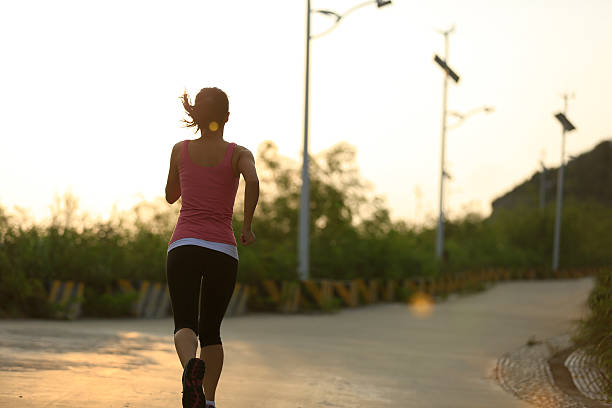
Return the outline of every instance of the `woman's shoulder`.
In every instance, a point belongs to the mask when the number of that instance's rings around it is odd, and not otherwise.
[[[238,161],[241,157],[245,156],[250,157],[254,160],[254,156],[252,152],[247,148],[243,146],[236,144],[234,150],[233,154],[232,161]]]
[[[180,157],[180,152],[184,141],[180,141],[174,144],[172,149],[171,156],[172,158],[177,159]]]
[[[235,147],[232,156],[232,167],[234,171],[235,174],[238,174],[238,162],[242,156],[247,155],[253,156],[250,150],[247,148],[238,144],[234,143]]]
[[[249,153],[253,154],[250,150],[243,146],[238,144],[239,143],[233,143],[237,146],[234,149],[234,157],[237,157],[244,153],[248,154]]]
[[[180,150],[185,142],[187,142],[184,140],[183,140],[176,142],[173,146],[172,150],[173,154],[175,152],[180,152]]]

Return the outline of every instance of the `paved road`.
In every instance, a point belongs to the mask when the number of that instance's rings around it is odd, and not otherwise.
[[[523,345],[531,335],[541,339],[564,333],[585,310],[584,303],[593,284],[591,279],[501,283],[482,293],[452,299],[434,306],[430,313],[416,315],[414,308],[401,304],[378,305],[342,311],[332,315],[257,315],[225,319],[222,330],[226,354],[226,362],[217,394],[218,408],[405,407],[468,408],[527,408],[526,404],[503,391],[494,380],[493,370],[499,355]],[[0,407],[80,407],[155,408],[180,407],[180,366],[173,347],[171,319],[153,320],[120,319],[61,322],[33,320],[0,320]]]

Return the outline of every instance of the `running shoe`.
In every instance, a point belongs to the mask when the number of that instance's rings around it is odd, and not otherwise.
[[[182,396],[182,402],[183,408],[205,408],[205,396],[202,387],[202,381],[204,376],[205,368],[204,361],[198,358],[191,358],[189,361],[184,370],[182,377],[182,383],[183,387]]]

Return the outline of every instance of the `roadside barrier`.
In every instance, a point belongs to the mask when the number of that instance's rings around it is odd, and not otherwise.
[[[160,318],[168,316],[170,312],[169,307],[169,292],[166,284],[144,280],[138,281],[131,281],[122,279],[118,281],[120,290],[126,292],[132,292],[134,291],[138,293],[138,299],[132,304],[132,312],[136,317],[153,318]]]
[[[230,300],[230,302],[226,311],[225,316],[229,317],[238,316],[245,314],[247,310],[247,303],[248,301],[250,288],[246,285],[240,283],[236,283],[233,294]]]
[[[354,307],[358,305],[358,289],[355,281],[333,281],[333,295],[340,299],[342,305],[348,307]]]
[[[256,308],[262,308],[265,310],[274,310],[283,313],[293,313],[298,312],[300,304],[301,295],[300,284],[297,282],[285,281],[265,280],[251,287],[254,296],[252,297],[253,301],[258,300]]]
[[[414,286],[414,290],[417,292],[424,292],[425,290],[426,285],[425,280],[423,277],[417,277],[412,279],[412,283]]]
[[[449,289],[450,287],[449,278],[445,276],[438,276],[435,280],[435,295],[440,296],[445,296],[451,293]]]
[[[393,280],[387,280],[384,285],[384,288],[382,294],[382,300],[386,302],[392,302],[396,300],[397,299],[396,294],[397,290],[397,281]]]
[[[333,288],[331,280],[307,280],[300,282],[301,296],[301,304],[303,308],[309,308],[313,306],[317,306],[323,309],[330,307],[333,296]]]
[[[434,281],[432,277],[427,277],[422,280],[421,285],[421,291],[428,294],[433,296],[435,293],[435,285]]]
[[[355,279],[354,281],[357,288],[358,298],[359,304],[370,304],[376,302],[378,297],[377,294],[378,287],[378,283],[376,280],[372,280],[367,283],[362,279]]]
[[[370,298],[369,290],[365,283],[366,282],[362,279],[356,279],[355,278],[354,283],[357,289],[358,297],[358,304],[366,304],[371,303]]]
[[[370,303],[377,303],[380,297],[379,295],[380,291],[381,284],[380,286],[380,281],[376,279],[372,279],[367,282],[370,293]]]
[[[237,282],[225,315],[229,317],[243,315],[249,310],[277,311],[283,313],[295,313],[314,309],[331,310],[339,307],[354,307],[371,304],[379,301],[390,302],[398,301],[407,302],[417,294],[433,297],[443,297],[450,294],[483,289],[486,284],[499,281],[545,279],[561,279],[580,278],[611,270],[604,268],[579,268],[554,271],[544,268],[507,269],[503,268],[486,268],[484,269],[434,277],[412,277],[399,280],[390,279],[384,280],[374,279],[285,281],[265,280],[252,285]],[[116,281],[118,289],[125,293],[137,293],[137,300],[132,303],[132,314],[137,317],[154,318],[170,316],[170,303],[168,287],[165,283],[146,281],[148,280],[134,281],[121,279]],[[74,319],[81,315],[81,305],[83,300],[84,286],[82,282],[52,280],[45,283],[49,302],[58,305],[56,317]]]
[[[536,273],[534,269],[528,269],[526,273],[526,278],[530,280],[532,280],[536,278]]]
[[[300,286],[298,282],[290,282],[286,281],[282,283],[281,292],[281,296],[280,311],[284,313],[295,313],[299,311],[299,308],[301,296],[301,290]]]
[[[48,294],[48,301],[54,304],[60,306],[56,317],[61,318],[75,319],[79,317],[81,313],[81,307],[83,298],[84,286],[83,282],[65,281],[54,280],[47,283]]]

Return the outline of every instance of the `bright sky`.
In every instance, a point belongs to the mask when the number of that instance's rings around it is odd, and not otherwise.
[[[107,215],[114,203],[125,209],[141,197],[148,199],[163,195],[171,147],[177,141],[193,137],[192,130],[181,128],[182,110],[178,98],[185,88],[193,95],[203,86],[218,86],[229,94],[231,115],[225,138],[255,150],[263,140],[274,140],[282,153],[299,161],[302,145],[306,2],[297,0],[239,1],[23,1],[5,2],[0,9],[0,29],[2,60],[0,80],[0,205],[28,207],[36,217],[46,216],[54,194],[69,190],[80,198],[81,208],[93,214]],[[458,215],[466,205],[487,214],[492,199],[527,178],[537,167],[544,151],[547,166],[560,164],[560,126],[552,115],[563,108],[562,92],[575,92],[576,98],[570,101],[568,115],[578,129],[567,136],[567,154],[578,154],[612,137],[612,52],[612,0],[527,0],[505,1],[475,0],[394,0],[394,4],[380,9],[370,5],[350,15],[335,31],[311,42],[311,152],[316,153],[344,140],[357,147],[361,172],[387,200],[394,217],[418,220],[437,212],[440,158],[440,129],[443,73],[432,61],[434,53],[444,54],[443,37],[435,31],[456,24],[456,32],[450,36],[450,65],[462,76],[459,85],[449,84],[449,110],[465,112],[485,104],[495,106],[495,113],[474,115],[447,136],[448,171],[454,176],[448,187],[448,209]],[[344,12],[361,0],[313,0],[313,7]],[[324,30],[331,21],[323,15],[313,15],[314,33]]]

